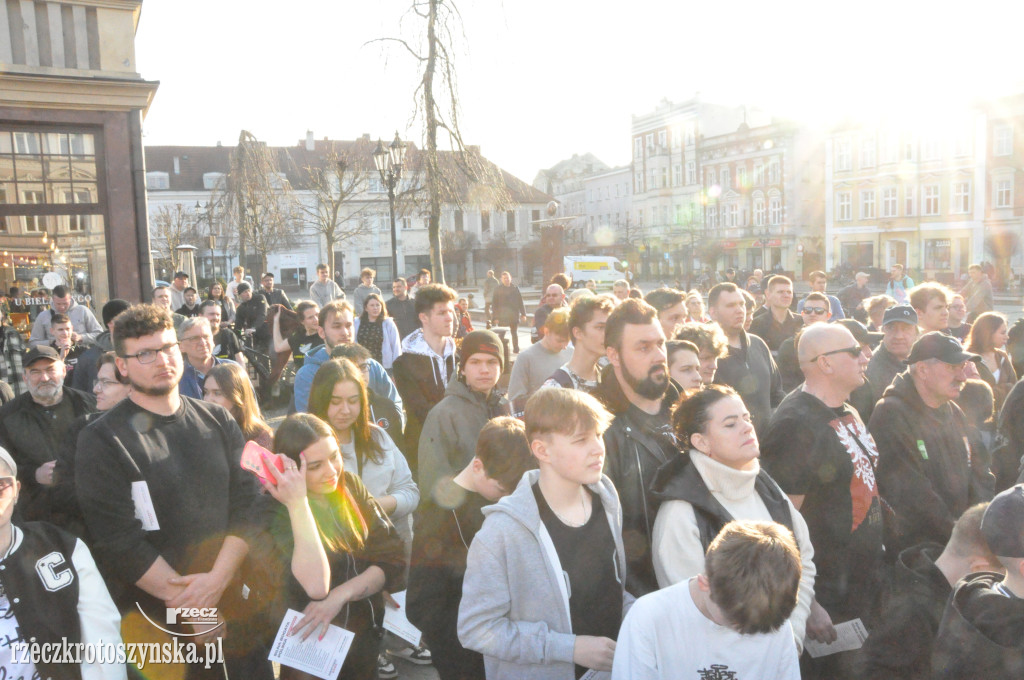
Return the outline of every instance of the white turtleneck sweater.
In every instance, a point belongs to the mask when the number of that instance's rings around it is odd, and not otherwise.
[[[692,505],[688,501],[674,500],[663,503],[659,509],[653,530],[653,563],[659,587],[664,588],[704,572],[704,552]],[[690,449],[690,459],[714,498],[737,520],[773,521],[767,508],[755,489],[755,482],[760,469],[757,459],[751,470],[737,470],[716,461],[698,451]],[[788,500],[795,538],[801,553],[802,572],[797,605],[790,619],[798,645],[801,650],[813,595],[813,588],[816,571],[813,561],[813,549],[806,524],[799,512]]]

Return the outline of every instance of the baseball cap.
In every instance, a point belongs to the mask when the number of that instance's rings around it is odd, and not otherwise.
[[[854,319],[846,318],[836,321],[837,324],[847,328],[859,344],[869,344],[873,346],[884,337],[884,333],[871,332],[861,323]]]
[[[464,367],[468,358],[474,354],[480,353],[489,354],[498,358],[500,364],[504,371],[504,355],[502,343],[494,332],[487,330],[475,330],[466,335],[462,340],[460,352],[460,367]]]
[[[1019,558],[1024,557],[1024,484],[1018,484],[995,496],[983,514],[981,530],[989,547],[995,555],[1002,557]]]
[[[937,359],[945,363],[954,365],[969,361],[980,361],[981,357],[976,354],[966,352],[958,340],[938,331],[932,331],[921,336],[914,344],[906,363],[912,364],[929,359]]]
[[[189,274],[183,271],[176,271],[173,278],[177,279],[179,278],[190,279]]]
[[[882,328],[892,322],[903,322],[916,326],[918,323],[918,316],[914,308],[909,305],[897,305],[886,310],[883,319]]]
[[[25,352],[23,360],[23,366],[27,368],[34,362],[41,359],[45,359],[55,362],[60,361],[60,357],[55,349],[48,345],[34,345]]]

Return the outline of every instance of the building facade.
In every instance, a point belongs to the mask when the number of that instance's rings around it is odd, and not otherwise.
[[[77,0],[73,2],[0,2],[0,284],[5,290],[12,285],[45,296],[56,284],[72,285],[76,299],[97,308],[109,298],[144,299],[151,285],[150,253],[146,217],[141,126],[158,84],[143,80],[136,70],[134,40],[142,3],[128,0]]]

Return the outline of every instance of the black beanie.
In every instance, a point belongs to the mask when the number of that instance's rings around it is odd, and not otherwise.
[[[101,312],[104,326],[108,326],[109,324],[116,316],[130,307],[130,303],[128,301],[121,299],[110,299],[103,307]]]
[[[475,330],[466,335],[462,340],[460,352],[460,368],[464,368],[466,362],[471,355],[479,353],[489,354],[498,358],[502,370],[504,370],[504,353],[502,343],[496,334],[489,330]]]

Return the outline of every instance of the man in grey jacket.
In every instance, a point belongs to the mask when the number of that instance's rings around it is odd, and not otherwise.
[[[371,268],[367,267],[362,270],[360,276],[361,283],[355,290],[353,294],[353,300],[354,314],[357,318],[362,314],[364,302],[369,294],[374,293],[382,295],[380,289],[374,285],[374,280],[377,272]]]
[[[483,510],[486,518],[469,549],[458,623],[458,636],[464,647],[483,653],[487,680],[573,680],[591,670],[610,672],[620,623],[633,599],[624,589],[626,565],[621,530],[621,514],[614,486],[601,472],[605,453],[601,437],[610,417],[593,397],[577,390],[541,389],[527,403],[525,421],[531,449],[540,469],[525,473],[512,495]]]
[[[424,422],[419,441],[418,468],[418,483],[424,497],[434,497],[434,488],[440,484],[445,485],[473,459],[480,430],[493,418],[509,414],[509,404],[502,394],[495,389],[502,372],[503,360],[503,346],[496,334],[488,330],[477,330],[466,335],[462,343],[458,377],[449,381],[443,399],[430,409]]]
[[[72,322],[73,330],[72,338],[75,343],[92,344],[96,338],[103,330],[93,313],[88,307],[79,304],[74,301],[70,290],[67,286],[59,285],[53,288],[51,295],[51,309],[40,312],[33,324],[29,345],[48,344],[53,341],[54,337],[50,330],[50,322],[52,314],[58,313],[67,315]]]
[[[316,302],[318,307],[322,308],[335,299],[345,300],[345,292],[330,278],[328,265],[324,264],[319,264],[316,269],[318,280],[310,285],[309,291],[311,299]]]

